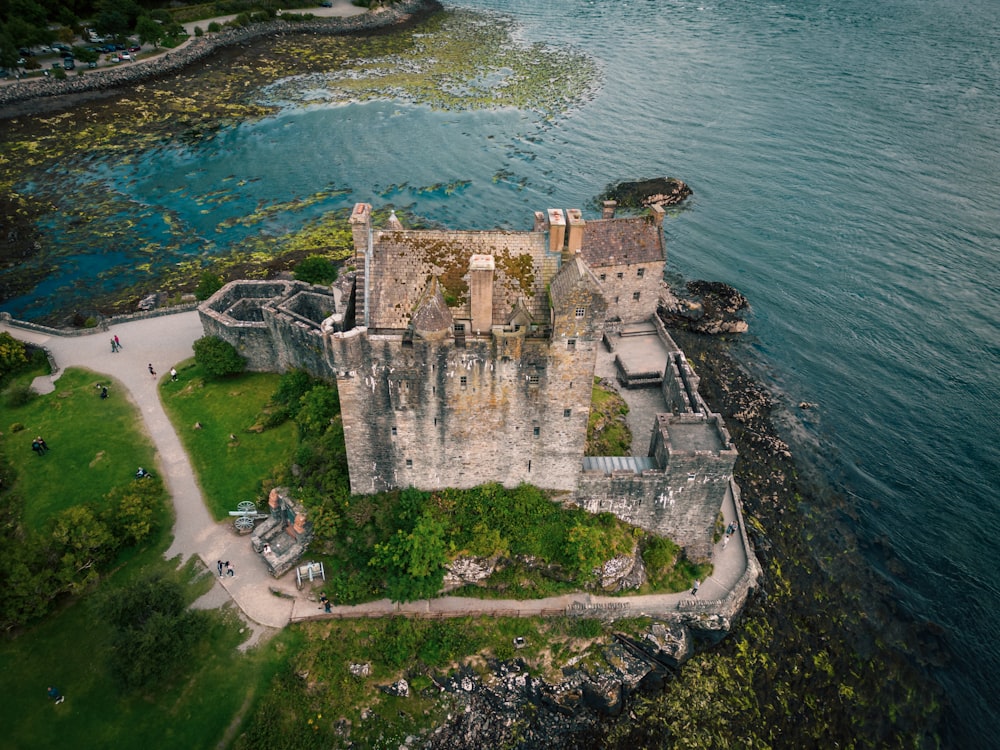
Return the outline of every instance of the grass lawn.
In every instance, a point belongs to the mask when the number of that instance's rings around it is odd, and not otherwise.
[[[227,729],[268,682],[286,658],[288,646],[297,636],[289,631],[246,655],[235,650],[244,637],[241,623],[230,611],[211,612],[210,625],[182,673],[144,693],[122,694],[105,667],[110,642],[108,626],[98,620],[91,600],[87,597],[68,606],[19,637],[0,643],[0,694],[6,696],[0,704],[0,723],[4,727],[2,747],[42,750],[71,747],[80,749],[145,748],[188,750],[218,746]],[[143,554],[101,587],[115,586],[140,571],[160,570],[187,581],[192,600],[212,577],[190,565],[178,572],[161,557],[162,545]],[[45,695],[48,685],[56,686],[67,698],[57,706]]]
[[[297,447],[297,428],[290,422],[263,432],[249,431],[258,421],[264,407],[276,389],[280,378],[278,374],[248,373],[220,380],[208,379],[192,359],[178,367],[178,381],[163,380],[160,394],[166,410],[189,456],[210,512],[217,519],[222,519],[242,501],[253,500],[261,507],[265,504],[260,482],[285,472]]]
[[[17,489],[26,502],[23,519],[27,527],[37,530],[55,513],[78,504],[91,503],[103,509],[103,498],[112,488],[133,481],[137,466],[152,466],[155,453],[133,405],[124,395],[124,389],[108,378],[82,369],[69,368],[56,380],[54,393],[36,397],[25,405],[15,408],[0,405],[0,422],[7,455],[18,471]],[[30,448],[34,436],[43,436],[51,451],[40,457]],[[99,382],[109,385],[110,398],[102,400],[94,385]],[[24,429],[16,431],[14,426],[19,423]]]

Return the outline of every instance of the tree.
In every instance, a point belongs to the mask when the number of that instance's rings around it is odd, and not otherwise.
[[[195,296],[200,301],[207,299],[211,296],[223,286],[223,281],[219,276],[209,271],[204,271],[201,276],[198,284],[195,290]]]
[[[26,352],[26,347],[24,343],[14,338],[8,332],[0,332],[0,379],[24,366],[28,360]]]
[[[138,19],[134,30],[142,43],[151,43],[157,48],[164,34],[162,25],[148,15],[142,15]],[[221,280],[217,286],[206,297],[198,296],[198,300],[205,299],[221,287]],[[207,275],[216,280],[219,278],[207,272],[202,277],[202,283]]]
[[[400,529],[387,543],[375,545],[375,554],[368,564],[385,571],[387,595],[395,602],[411,601],[436,596],[443,584],[447,548],[444,524],[426,512],[417,522],[412,531],[407,533]]]
[[[211,336],[205,336],[195,341],[193,345],[196,363],[211,377],[219,378],[244,372],[246,365],[246,361],[231,344],[217,337]]]
[[[54,519],[51,535],[53,552],[59,556],[58,571],[59,585],[62,590],[78,593],[98,578],[98,566],[106,561],[115,547],[113,536],[107,524],[86,506],[74,506],[59,513]]]
[[[94,21],[94,27],[101,34],[123,37],[129,34],[135,25],[142,11],[141,7],[133,0],[99,0],[96,7],[97,11]]]
[[[303,439],[320,436],[327,431],[339,413],[339,398],[336,390],[328,385],[324,384],[315,386],[301,397],[296,421]]]
[[[188,656],[201,630],[202,615],[187,609],[180,585],[159,575],[152,575],[133,582],[122,588],[111,589],[98,603],[98,612],[109,624],[113,633],[109,668],[123,689],[131,690],[146,687],[167,676]]]
[[[313,255],[306,258],[295,267],[294,274],[296,279],[312,284],[330,284],[337,279],[337,268],[327,257],[320,255]]]

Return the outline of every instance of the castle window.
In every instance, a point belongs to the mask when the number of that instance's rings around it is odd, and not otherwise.
[[[539,437],[540,433],[540,427],[536,426],[533,429],[533,436],[535,437]]]
[[[637,274],[638,278],[643,278],[645,269],[644,268],[640,268],[637,270]]]
[[[434,426],[437,426],[438,424],[438,418],[435,417],[434,420]]]
[[[393,426],[392,428],[391,426],[391,434],[393,437],[397,436],[397,427]]]
[[[575,311],[575,317],[579,319],[580,318],[584,318],[586,314],[586,307],[577,307]]]
[[[467,377],[465,376],[461,376],[460,379],[460,385],[463,389],[467,387]]]
[[[640,292],[635,292],[633,295],[633,300],[638,301],[640,298]]]
[[[618,272],[617,274],[617,278],[619,279],[623,279],[623,272]]]
[[[575,350],[576,348],[576,339],[568,339],[567,342],[567,349],[570,350]]]
[[[533,386],[537,387],[540,382],[540,377],[537,375],[528,375],[528,382],[529,386]]]
[[[405,463],[408,468],[412,467],[413,465],[412,459],[406,459]]]
[[[601,281],[605,281],[606,279],[606,274],[602,273],[601,275],[600,273],[599,280]]]
[[[564,409],[564,418],[568,418],[572,415],[572,410],[570,409]]]
[[[614,303],[617,304],[618,304],[619,300],[619,298],[617,295],[614,299]]]

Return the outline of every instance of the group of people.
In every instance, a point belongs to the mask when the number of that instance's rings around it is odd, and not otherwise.
[[[725,533],[723,544],[723,550],[727,546],[731,538],[735,532],[737,528],[736,522],[730,522],[727,527]]]
[[[111,340],[111,349],[112,353],[118,353],[122,348],[119,339],[116,334]]]
[[[222,562],[220,559],[217,563],[219,577],[223,577],[224,574],[231,577],[235,576],[235,572],[229,561]]]
[[[32,440],[32,450],[41,456],[45,454],[49,449],[45,441],[41,436],[38,436]]]

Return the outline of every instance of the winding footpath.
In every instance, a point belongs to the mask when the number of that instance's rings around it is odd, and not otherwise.
[[[606,597],[579,593],[537,600],[489,600],[446,596],[398,605],[386,599],[353,606],[335,606],[329,615],[317,605],[318,583],[298,590],[292,572],[279,579],[272,578],[246,536],[240,536],[229,521],[216,522],[208,512],[186,452],[159,399],[158,383],[172,367],[193,356],[192,343],[204,334],[197,310],[113,322],[106,330],[67,333],[0,317],[0,328],[16,338],[45,348],[56,365],[53,375],[38,377],[32,385],[41,394],[51,393],[63,369],[75,366],[114,378],[136,406],[157,451],[160,471],[175,508],[174,540],[164,556],[182,563],[196,556],[214,576],[218,559],[232,562],[236,575],[217,579],[217,585],[193,605],[202,608],[217,608],[231,601],[238,606],[252,632],[244,647],[255,644],[263,634],[292,622],[312,619],[401,615],[438,618],[469,615],[516,616],[583,614],[612,616],[673,615],[702,621],[725,620],[739,608],[759,574],[759,566],[749,549],[737,503],[728,497],[722,508],[726,523],[736,521],[740,530],[727,546],[718,542],[713,553],[714,570],[694,598],[690,593]],[[117,334],[122,351],[112,355],[109,339]],[[152,364],[158,375],[151,376],[147,366]]]

